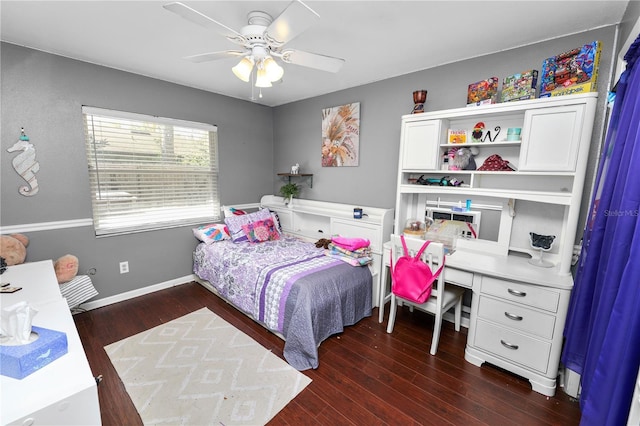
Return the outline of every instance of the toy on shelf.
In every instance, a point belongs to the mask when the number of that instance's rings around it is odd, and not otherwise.
[[[523,72],[508,76],[503,79],[501,98],[502,103],[503,102],[532,99],[536,99],[536,92],[538,77],[538,70],[529,70]]]
[[[448,129],[448,143],[451,144],[463,144],[467,143],[467,130]]]
[[[418,90],[413,92],[414,107],[412,111],[412,114],[421,113],[425,112],[424,111],[424,103],[426,102],[427,96],[427,90]]]
[[[590,92],[597,91],[597,82],[598,72],[601,50],[601,43],[598,41],[594,41],[583,46],[544,60],[542,66],[540,93],[540,97],[547,97]]]
[[[448,162],[449,170],[476,170],[477,166],[473,157],[479,153],[478,147],[470,147],[472,148],[463,147],[459,148],[455,147],[448,150]]]
[[[449,176],[445,176],[441,178],[426,178],[422,174],[416,181],[417,184],[424,185],[454,186],[457,187],[462,185],[464,182],[459,180],[455,178],[450,178]]]
[[[498,77],[491,77],[489,78],[469,85],[468,87],[467,106],[476,106],[488,104],[494,104],[498,102]]]
[[[479,122],[474,125],[472,132],[472,142],[478,143],[485,142],[488,138],[489,142],[495,141],[500,133],[501,127],[497,125],[494,129],[495,133],[493,137],[492,137],[490,129],[485,132],[485,122]]]
[[[481,171],[515,171],[515,167],[510,163],[502,158],[499,154],[493,154],[486,158],[482,165],[476,170]]]

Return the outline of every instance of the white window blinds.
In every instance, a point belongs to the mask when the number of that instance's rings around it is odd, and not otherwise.
[[[83,112],[94,221],[96,235],[112,235],[201,223],[220,219],[220,204],[218,195],[217,140],[217,128],[211,125],[88,107],[83,107]]]

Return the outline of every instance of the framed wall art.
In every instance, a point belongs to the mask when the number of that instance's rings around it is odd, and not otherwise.
[[[359,138],[360,116],[360,102],[322,109],[322,144],[321,151],[322,167],[359,166]]]

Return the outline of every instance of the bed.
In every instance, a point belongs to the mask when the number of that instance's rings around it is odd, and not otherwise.
[[[234,240],[233,228],[229,227],[232,239],[220,238],[215,243],[201,242],[194,251],[194,273],[224,299],[284,339],[284,356],[288,363],[300,371],[318,367],[318,347],[323,340],[366,317],[371,315],[372,277],[369,268],[351,265],[341,260],[325,255],[325,250],[305,241],[283,234],[265,241]]]

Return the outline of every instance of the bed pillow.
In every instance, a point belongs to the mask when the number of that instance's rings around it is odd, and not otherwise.
[[[242,227],[243,225],[247,225],[254,222],[262,220],[271,219],[271,212],[267,209],[261,209],[259,211],[242,215],[233,216],[225,218],[225,222],[228,228],[233,242],[249,241]]]
[[[256,243],[268,241],[278,240],[280,236],[272,219],[271,218],[264,220],[260,220],[241,226],[247,238],[251,242]]]
[[[222,207],[224,215],[225,218],[239,215],[243,215],[246,214],[246,211],[232,207],[223,205]]]
[[[271,216],[277,231],[280,234],[282,234],[282,228],[279,216],[277,212],[276,211],[270,210]]]
[[[209,244],[219,241],[227,240],[231,238],[226,224],[210,224],[208,225],[203,225],[193,229],[193,233],[196,238],[204,243]]]

